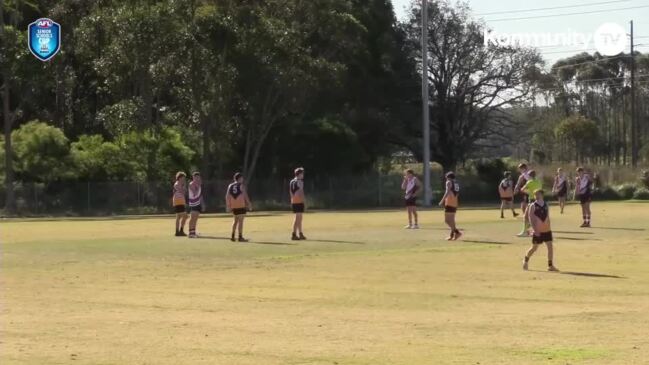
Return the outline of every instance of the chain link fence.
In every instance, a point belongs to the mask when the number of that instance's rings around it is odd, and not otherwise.
[[[76,182],[72,183],[17,183],[15,190],[18,214],[23,216],[56,215],[83,216],[99,216],[125,214],[158,214],[171,212],[172,182]],[[361,176],[343,176],[327,177],[305,180],[305,189],[309,209],[364,209],[384,207],[398,207],[403,205],[403,193],[400,188],[402,176],[394,175],[369,174]],[[255,179],[248,187],[250,197],[256,210],[289,210],[288,179]],[[206,213],[225,212],[225,192],[230,181],[226,180],[203,181],[203,192]],[[5,193],[3,187],[0,191],[0,207],[5,206]],[[438,196],[442,184],[440,175],[432,180],[440,182],[436,188]]]

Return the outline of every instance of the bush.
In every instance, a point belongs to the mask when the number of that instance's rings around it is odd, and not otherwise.
[[[638,188],[635,184],[625,184],[618,186],[616,189],[621,199],[627,200],[632,199],[635,193]]]
[[[621,200],[622,198],[617,190],[609,186],[605,186],[607,187],[602,187],[594,191],[594,197],[598,200]]]
[[[633,195],[633,199],[638,200],[649,200],[649,189],[645,188],[638,188]]]
[[[506,164],[502,159],[495,159],[491,160],[480,160],[475,162],[475,170],[477,174],[481,181],[490,185],[496,186],[503,178],[503,172],[508,170],[509,168]]]

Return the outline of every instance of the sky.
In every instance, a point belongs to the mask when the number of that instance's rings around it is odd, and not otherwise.
[[[616,9],[644,6],[649,6],[649,0],[499,0],[467,0],[477,18],[483,18],[489,28],[500,33],[516,34],[525,33],[548,34],[576,34],[593,35],[600,26],[605,23],[615,23],[629,30],[629,21],[634,20],[637,49],[644,53],[649,53],[649,7],[621,10]],[[539,48],[549,66],[559,59],[579,53],[585,47],[570,45],[553,45]],[[402,21],[406,15],[406,9],[413,0],[392,0],[397,18]],[[556,16],[560,14],[600,11],[605,9],[605,12],[565,16]],[[517,11],[544,8],[574,6],[574,7],[549,10],[537,10],[522,12]],[[511,18],[530,17],[539,17],[548,15],[548,17],[532,19],[511,20]],[[592,44],[586,51],[593,53],[596,45]]]

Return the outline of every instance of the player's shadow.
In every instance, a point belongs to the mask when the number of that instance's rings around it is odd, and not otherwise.
[[[210,236],[206,236],[202,235],[198,237],[198,239],[202,239],[217,240],[225,240],[230,241],[230,237],[224,237]]]
[[[530,270],[528,271],[534,272],[552,274],[557,274],[575,276],[581,277],[600,278],[624,279],[626,279],[625,277],[614,275],[594,273],[579,272],[563,271],[556,272],[552,272],[541,270]]]
[[[566,237],[560,236],[562,237],[557,236],[556,239],[574,241],[602,241],[602,239],[594,238],[582,238],[570,237]]]
[[[364,245],[365,243],[366,242],[354,241],[332,240],[320,240],[308,239],[304,242],[309,242],[328,243],[336,243],[347,244]]]
[[[626,278],[624,277],[619,276],[615,275],[603,274],[593,273],[575,272],[565,271],[567,272],[562,271],[558,274],[583,277],[602,278],[624,279]]]
[[[595,233],[591,232],[586,232],[568,231],[553,231],[554,233],[569,234],[589,235],[593,235]]]
[[[297,243],[281,242],[260,241],[258,241],[250,240],[252,241],[247,242],[251,244],[266,245],[278,245],[282,246],[283,245],[287,245],[291,246],[294,245],[298,245]]]
[[[484,240],[471,240],[461,239],[460,242],[476,243],[480,244],[484,244],[503,245],[508,245],[513,243],[511,242],[496,241]]]
[[[646,231],[646,229],[638,228],[631,228],[613,227],[604,227],[596,226],[592,228],[598,229],[609,230],[634,231]]]

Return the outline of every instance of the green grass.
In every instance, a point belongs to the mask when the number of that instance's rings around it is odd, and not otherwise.
[[[523,272],[519,265],[529,240],[515,238],[521,221],[499,219],[495,210],[463,210],[457,217],[466,234],[464,242],[446,243],[441,211],[421,212],[421,231],[403,231],[405,212],[387,211],[307,214],[305,224],[310,241],[295,243],[287,239],[292,216],[281,214],[251,216],[246,222],[250,244],[233,244],[227,240],[230,218],[223,215],[202,218],[198,231],[211,238],[192,240],[170,237],[171,217],[104,220],[19,220],[0,222],[1,247],[0,276],[0,364],[155,364],[263,364],[391,364],[415,365],[432,364],[645,364],[649,358],[649,205],[636,203],[594,203],[594,226],[590,231],[576,228],[580,222],[578,206],[570,206],[563,217],[553,209],[553,226],[556,238],[556,264],[564,273],[545,273],[545,248],[532,259],[530,272]]]

